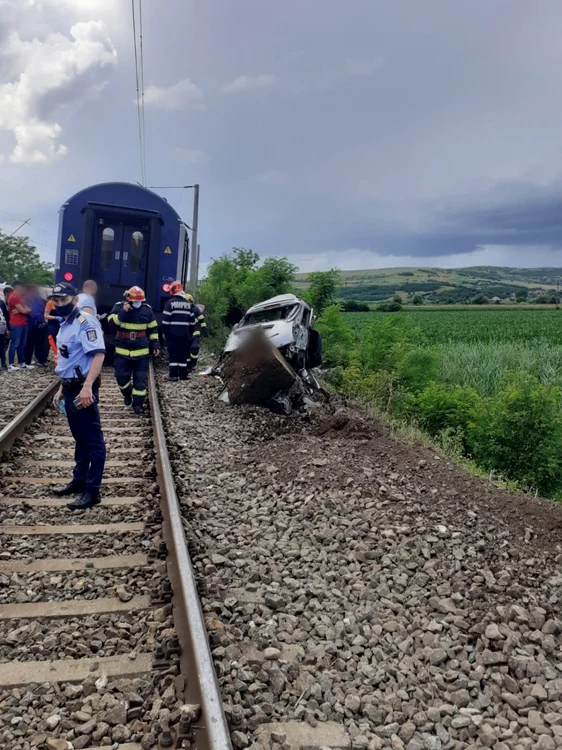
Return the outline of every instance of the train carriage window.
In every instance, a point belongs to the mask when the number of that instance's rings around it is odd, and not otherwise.
[[[136,271],[140,269],[140,266],[143,255],[143,234],[139,231],[132,232],[131,241],[131,246],[129,266],[131,271]]]
[[[111,267],[113,257],[114,231],[111,227],[107,227],[102,231],[101,266],[105,270]]]

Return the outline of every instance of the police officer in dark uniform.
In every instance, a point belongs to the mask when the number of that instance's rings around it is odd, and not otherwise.
[[[100,489],[105,465],[106,451],[98,407],[100,376],[105,354],[105,347],[100,324],[95,317],[77,309],[78,292],[70,283],[62,282],[55,285],[51,297],[55,303],[54,312],[62,322],[57,336],[58,364],[55,371],[61,380],[61,385],[52,402],[59,408],[63,402],[70,429],[75,440],[75,465],[71,482],[65,486],[54,490],[54,495],[61,496],[78,494],[81,496],[66,505],[72,510],[90,508],[100,502]]]
[[[132,286],[126,294],[127,301],[116,303],[108,319],[111,326],[115,327],[115,376],[127,406],[132,406],[135,413],[142,414],[146,394],[150,353],[157,357],[160,352],[160,347],[157,322],[152,309],[146,301],[144,292],[139,286]]]

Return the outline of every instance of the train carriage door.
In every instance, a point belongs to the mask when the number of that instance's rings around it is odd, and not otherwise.
[[[123,229],[122,251],[120,281],[121,285],[129,288],[135,285],[144,288],[146,280],[146,265],[148,234],[148,227],[144,226],[129,226],[125,225]]]
[[[104,223],[98,225],[98,235],[95,249],[93,266],[97,272],[97,276],[96,280],[101,286],[118,285],[121,265],[121,256],[123,237],[123,227],[118,223]]]

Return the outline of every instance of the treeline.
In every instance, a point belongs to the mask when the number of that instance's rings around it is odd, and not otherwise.
[[[233,248],[230,254],[224,254],[211,262],[196,295],[196,300],[206,306],[205,314],[210,335],[207,345],[214,351],[218,351],[222,348],[233,325],[239,322],[249,308],[258,303],[281,294],[294,293],[294,283],[298,268],[285,258],[269,257],[261,262],[258,254],[251,249],[241,248]],[[319,313],[334,302],[340,278],[337,268],[324,272],[313,272],[308,275],[309,286],[306,291],[298,293]]]
[[[417,340],[419,332],[400,316],[374,316],[375,321],[356,334],[348,327],[338,305],[326,309],[317,326],[323,336],[325,365],[330,368],[327,377],[332,386],[347,397],[370,403],[394,419],[416,425],[444,447],[449,454],[468,459],[487,472],[491,471],[528,489],[536,489],[543,495],[557,497],[562,494],[562,390],[558,385],[546,384],[527,372],[518,371],[505,374],[498,391],[485,396],[469,386],[451,384],[440,380],[441,363],[447,355],[446,347],[420,345]]]

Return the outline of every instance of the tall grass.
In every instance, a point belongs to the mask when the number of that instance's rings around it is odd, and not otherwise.
[[[529,342],[454,342],[434,348],[439,354],[439,380],[451,384],[473,387],[482,396],[493,396],[498,393],[502,380],[506,373],[516,371],[526,372],[536,377],[545,385],[556,385],[562,387],[562,347],[554,345],[546,340]]]

